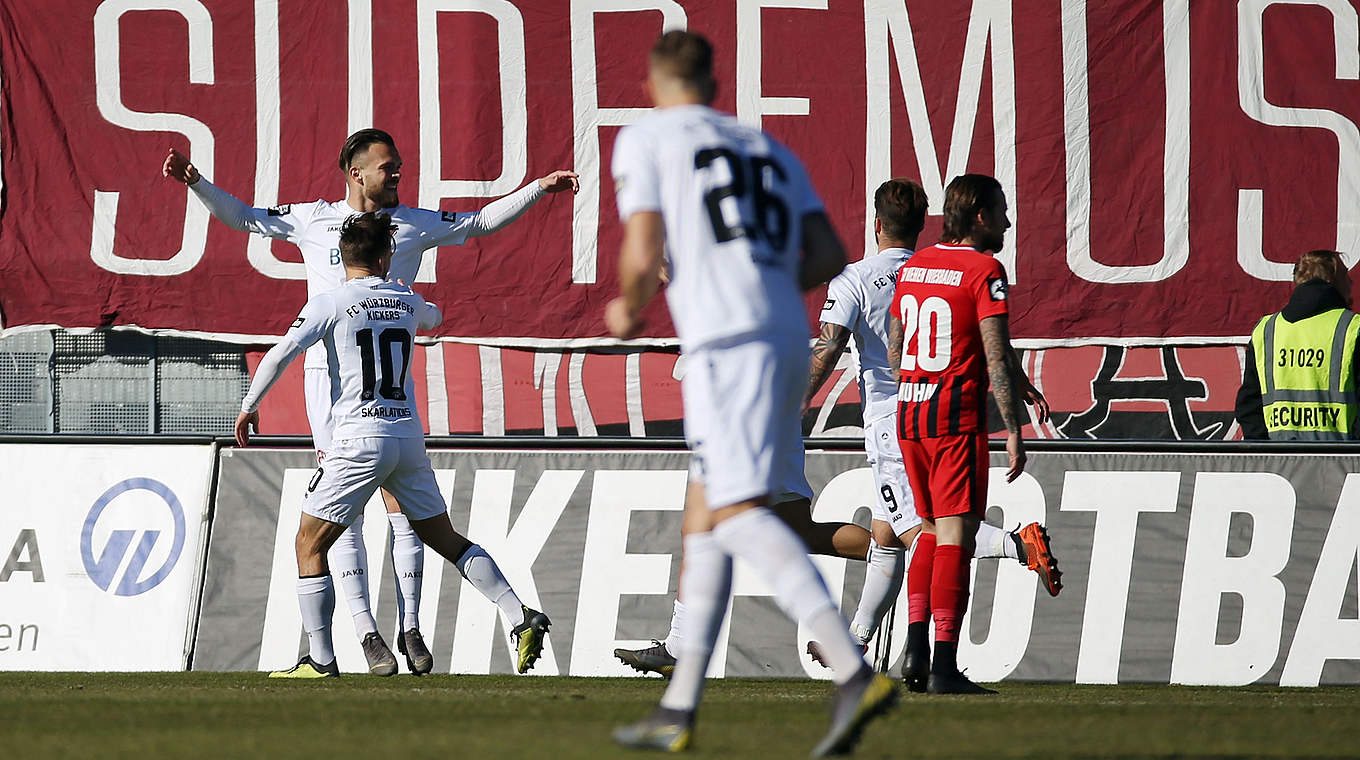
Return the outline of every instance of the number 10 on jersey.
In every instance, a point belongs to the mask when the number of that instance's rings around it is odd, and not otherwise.
[[[389,327],[379,332],[375,345],[373,328],[365,328],[356,333],[356,342],[361,354],[362,370],[362,401],[374,400],[376,386],[378,395],[385,399],[393,401],[406,401],[404,387],[411,357],[412,337],[411,332],[403,328]],[[393,347],[399,347],[401,354],[399,362],[394,362]],[[381,385],[378,384],[379,369],[381,373]]]
[[[920,303],[914,295],[903,295],[900,301],[900,317],[903,328],[903,338],[902,371],[941,372],[948,367],[952,353],[952,313],[949,302],[937,296],[930,296]],[[912,354],[913,338],[915,350]]]

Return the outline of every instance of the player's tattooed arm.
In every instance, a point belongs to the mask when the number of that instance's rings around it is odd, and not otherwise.
[[[1021,396],[1028,383],[1021,370],[1015,353],[1009,343],[1008,321],[1004,315],[984,318],[979,326],[991,384],[991,389],[1001,413],[1007,432],[1016,433],[1020,431],[1022,417],[1020,403]]]
[[[1010,344],[1008,320],[1005,314],[984,318],[979,325],[992,391],[1008,434],[1006,447],[1009,461],[1007,481],[1012,481],[1021,474],[1025,466],[1026,456],[1020,435],[1021,423],[1021,395],[1028,382],[1021,370],[1016,354]]]
[[[888,349],[889,365],[893,372],[899,372],[901,367],[901,361],[904,339],[904,329],[900,319],[897,315],[893,314],[889,316],[888,331]]]
[[[805,410],[815,395],[824,384],[837,364],[840,357],[847,345],[851,334],[849,329],[843,326],[831,323],[822,323],[819,337],[813,347],[809,372],[809,382],[803,404]]]

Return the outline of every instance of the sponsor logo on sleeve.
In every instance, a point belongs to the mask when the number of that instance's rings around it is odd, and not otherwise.
[[[287,204],[285,205],[280,205],[271,207],[267,209],[268,216],[280,216],[289,214],[291,210],[291,204]]]
[[[458,218],[458,213],[453,211],[442,211],[441,216],[442,220],[447,223],[455,223]]]
[[[290,325],[290,329],[294,329],[302,326],[306,319],[299,317]]]
[[[1008,291],[1008,284],[1004,278],[988,278],[988,289],[991,300],[996,301],[1002,301],[1006,300]]]
[[[822,308],[823,311],[827,311],[832,309],[836,303],[835,299],[826,299]]]

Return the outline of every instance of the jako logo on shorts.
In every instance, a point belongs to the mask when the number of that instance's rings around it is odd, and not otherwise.
[[[186,539],[185,519],[182,506],[174,493],[161,482],[148,478],[130,478],[112,486],[92,506],[81,530],[81,555],[87,574],[96,585],[119,596],[134,596],[147,592],[165,580],[178,561]],[[136,527],[114,529],[96,559],[93,544],[94,530],[106,509],[115,499],[128,491],[145,490],[157,495],[168,509],[173,523],[173,544],[162,566],[149,576],[142,578],[146,563],[160,539],[162,530],[146,527],[145,523]],[[120,580],[116,576],[138,532],[142,535],[135,547]]]

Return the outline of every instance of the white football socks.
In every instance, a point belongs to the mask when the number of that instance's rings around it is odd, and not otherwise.
[[[774,592],[776,602],[789,618],[807,626],[815,639],[821,644],[837,684],[845,683],[866,666],[860,648],[848,631],[820,575],[807,553],[807,547],[790,528],[768,509],[756,508],[745,511],[718,524],[712,532],[725,552],[749,563]]]
[[[674,657],[684,641],[684,628],[687,615],[687,608],[678,596],[673,604],[673,611],[670,624],[670,629],[663,642],[668,652]]]
[[[335,588],[330,574],[326,576],[298,578],[296,587],[303,626],[309,638],[310,657],[317,665],[327,665],[335,660],[335,656],[331,631],[331,622],[335,604]]]
[[[707,670],[730,596],[732,576],[732,559],[722,549],[712,533],[698,533],[684,537],[684,565],[680,581],[680,590],[686,601],[686,612],[675,616],[682,619],[685,631],[680,640],[681,650],[667,648],[677,659],[674,672],[660,702],[661,707],[676,710],[693,711],[699,702]]]
[[[406,515],[400,512],[394,513],[388,512],[387,517],[392,529],[392,556],[398,591],[397,604],[402,631],[419,628],[419,610],[423,580],[423,569],[424,547],[414,532]]]
[[[1014,559],[1018,558],[1014,542],[1009,539],[1009,532],[982,521],[977,529],[974,553],[974,558],[980,559],[1008,557]]]
[[[495,562],[478,544],[472,544],[454,564],[462,575],[481,593],[488,599],[497,605],[512,627],[521,623],[524,617],[521,602],[512,589]]]
[[[861,644],[867,644],[877,631],[881,621],[898,597],[905,577],[906,551],[904,547],[882,547],[871,539],[867,558],[867,568],[862,594],[852,622],[851,630]]]
[[[356,633],[361,639],[369,633],[377,632],[377,625],[371,610],[368,580],[368,561],[362,534],[363,516],[361,511],[352,524],[345,529],[329,550],[328,562],[334,576],[338,581],[353,620]]]

